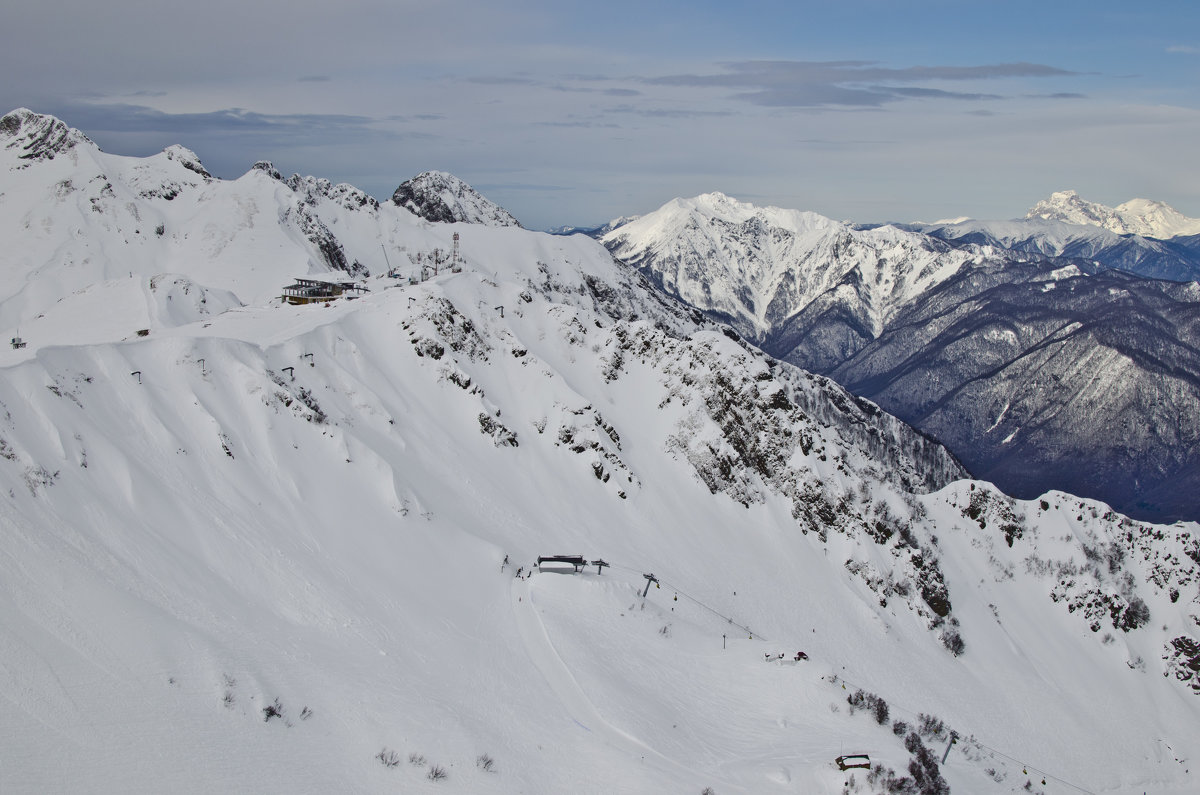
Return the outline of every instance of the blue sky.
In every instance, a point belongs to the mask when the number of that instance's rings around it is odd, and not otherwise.
[[[1200,2],[854,0],[827,2],[609,2],[347,0],[342,3],[213,0],[203,5],[144,0],[58,1],[7,9],[0,33],[0,106],[52,113],[86,132],[107,151],[145,156],[176,142],[194,150],[217,176],[236,177],[262,158],[281,169],[351,183],[383,198],[405,179],[426,169],[450,170],[535,228],[600,222],[616,215],[646,212],[674,197],[718,190],[752,202],[798,208],[856,221],[1015,217],[1054,190],[1073,188],[1092,201],[1115,204],[1136,196],[1164,200],[1188,215],[1200,216]]]

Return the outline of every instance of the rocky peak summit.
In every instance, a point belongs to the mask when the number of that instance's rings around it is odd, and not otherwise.
[[[0,140],[5,141],[4,148],[19,151],[18,157],[25,161],[38,161],[49,160],[81,143],[94,144],[87,136],[53,116],[40,114],[25,108],[18,108],[0,118]]]
[[[429,221],[445,223],[460,222],[493,226],[510,226],[521,227],[519,221],[507,211],[484,197],[468,184],[454,175],[439,171],[426,171],[402,183],[395,191],[392,198],[394,203]]]
[[[176,161],[185,168],[201,176],[207,181],[212,179],[212,175],[203,165],[196,153],[178,144],[166,147],[162,152],[168,160]]]

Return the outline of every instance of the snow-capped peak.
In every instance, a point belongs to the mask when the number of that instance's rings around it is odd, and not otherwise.
[[[843,285],[861,297],[866,307],[864,325],[875,329],[893,305],[955,272],[972,254],[961,252],[947,254],[931,239],[887,226],[861,232],[812,211],[756,206],[715,192],[689,198],[676,198],[660,208],[608,233],[601,240],[617,258],[644,271],[666,291],[715,316],[731,319],[738,331],[758,340],[818,297]]]
[[[440,171],[426,171],[402,183],[393,194],[393,202],[430,221],[447,223],[460,222],[496,226],[521,226],[518,220],[507,211],[484,197],[468,184],[454,175]]]
[[[260,171],[275,180],[282,182],[284,178],[279,170],[274,166],[272,162],[264,160],[260,160],[255,162],[252,166],[250,172]]]
[[[1135,198],[1113,208],[1083,199],[1073,190],[1054,192],[1050,197],[1037,203],[1026,215],[1026,219],[1042,219],[1104,228],[1119,234],[1136,234],[1163,239],[1179,235],[1200,233],[1200,219],[1186,217],[1164,202]]]
[[[185,168],[198,174],[207,179],[212,179],[211,175],[203,165],[196,153],[180,145],[171,145],[164,149],[163,152],[167,159],[178,162]]]
[[[3,148],[16,151],[19,159],[27,161],[52,160],[57,155],[69,150],[80,143],[94,144],[87,136],[51,115],[39,114],[26,108],[18,108],[0,118],[0,141],[5,141]]]

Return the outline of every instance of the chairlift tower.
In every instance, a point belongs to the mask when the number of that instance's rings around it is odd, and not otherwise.
[[[460,234],[456,231],[453,235],[453,243],[450,263],[452,272],[456,273],[461,272],[462,266],[462,260],[460,252]]]
[[[385,262],[387,266],[387,272],[389,277],[394,277],[395,273],[390,264],[390,260],[387,254],[386,247],[381,242],[381,248],[383,252],[385,258]]]

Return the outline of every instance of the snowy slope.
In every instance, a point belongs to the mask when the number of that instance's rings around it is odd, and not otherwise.
[[[1113,208],[1083,199],[1073,190],[1054,192],[1049,198],[1038,202],[1026,215],[1026,219],[1039,219],[1064,222],[1070,224],[1100,227],[1119,234],[1133,234],[1162,239],[1183,235],[1200,234],[1200,219],[1186,217],[1170,206],[1162,202],[1144,199],[1132,199]]]
[[[26,349],[0,351],[0,697],[0,791],[15,792],[405,791],[410,792],[876,792],[888,790],[886,770],[849,779],[832,761],[857,752],[932,791],[979,792],[1194,792],[1190,755],[1200,737],[1200,697],[1195,694],[1200,561],[1197,525],[1147,526],[1061,493],[1022,503],[969,480],[942,448],[828,381],[766,357],[663,299],[587,237],[559,238],[509,227],[425,224],[259,169],[223,187],[235,205],[245,184],[309,207],[346,253],[374,273],[362,299],[296,308],[253,295],[237,267],[215,274],[198,253],[179,276],[239,298],[226,309],[157,325],[145,336],[115,334],[108,302],[82,299],[71,318],[37,318]],[[441,249],[459,231],[465,267],[422,281],[389,278],[369,259]],[[609,561],[578,575],[524,574],[538,556],[563,552]],[[136,242],[116,246],[132,211],[94,234],[153,275]],[[248,241],[288,234],[293,216],[275,212],[243,231]],[[1,175],[6,225],[15,183],[62,156]],[[31,178],[20,186],[35,207],[45,198]],[[12,224],[14,248],[39,233]],[[962,737],[939,767],[951,727]],[[130,198],[144,217],[156,200]]]

